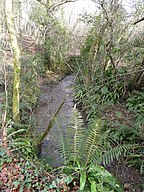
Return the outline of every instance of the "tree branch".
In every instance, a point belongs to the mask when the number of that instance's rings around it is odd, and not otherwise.
[[[133,23],[135,25],[140,22],[143,21],[144,21],[144,17],[140,19]]]
[[[63,5],[67,3],[79,1],[77,0],[64,0],[60,2],[61,3],[51,5],[49,8],[50,10],[54,10],[58,7]]]
[[[35,0],[37,1],[41,4],[45,6],[47,5],[43,2],[41,1],[43,0]]]
[[[63,0],[60,2],[56,4],[49,5],[48,3],[44,3],[43,0],[35,0],[38,2],[44,6],[45,6],[47,10],[52,11],[53,11],[58,7],[63,5],[67,3],[79,1],[77,0]]]

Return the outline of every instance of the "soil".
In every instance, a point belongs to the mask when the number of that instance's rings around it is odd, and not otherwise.
[[[137,167],[130,164],[128,159],[123,157],[119,162],[115,162],[105,168],[114,175],[123,185],[126,192],[144,192],[144,177],[141,173],[140,175],[140,165]],[[129,127],[132,129],[135,129],[135,113],[133,112],[128,111],[125,106],[125,103],[120,103],[109,107],[109,108],[104,109],[102,115],[103,115],[103,119],[110,121],[114,123],[120,123]],[[143,144],[142,142],[143,138],[141,136],[141,141],[139,136],[139,141],[137,141],[142,147],[143,149]],[[119,127],[113,127],[113,129],[117,129]],[[141,160],[142,162],[143,160],[144,156]]]
[[[37,106],[34,111],[35,117],[37,121],[36,126],[36,130],[35,134],[38,135],[44,132],[44,131],[48,126],[50,121],[63,101],[65,100],[64,104],[61,109],[54,124],[45,138],[41,145],[41,151],[40,153],[41,157],[45,157],[49,162],[50,166],[56,167],[62,165],[63,159],[63,158],[59,151],[58,144],[60,141],[60,136],[59,132],[63,131],[65,136],[68,125],[69,127],[71,117],[73,113],[74,101],[74,91],[73,87],[74,81],[74,75],[67,75],[67,76],[57,83],[51,84],[43,84],[41,87],[42,93],[40,97],[39,98]]]
[[[142,186],[144,182],[144,177],[140,174],[140,170],[135,167],[133,167],[129,165],[125,162],[121,161],[121,162],[118,163],[118,162],[113,163],[105,168],[116,177],[121,183],[123,185],[126,192],[144,192],[143,186]]]

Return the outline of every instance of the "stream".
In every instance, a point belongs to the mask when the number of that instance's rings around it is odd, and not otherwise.
[[[65,98],[65,102],[60,111],[53,126],[50,130],[48,134],[45,138],[41,145],[41,152],[40,156],[46,158],[51,166],[56,167],[62,165],[63,161],[63,159],[59,152],[58,142],[59,140],[59,130],[62,129],[62,131],[66,133],[67,128],[70,123],[70,119],[73,113],[74,101],[74,90],[73,86],[74,84],[75,76],[71,74],[72,75],[68,75],[63,79],[56,84],[52,85],[46,85],[42,86],[42,93],[38,100],[38,102],[37,106],[35,110],[36,126],[36,134],[38,135],[44,132],[45,129],[47,128],[50,121]]]

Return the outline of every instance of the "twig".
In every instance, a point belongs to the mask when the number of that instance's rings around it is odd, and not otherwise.
[[[139,22],[144,21],[144,17],[140,19],[133,23],[135,26],[137,23],[141,23]]]
[[[63,5],[67,3],[74,2],[78,1],[76,0],[63,0],[65,1],[61,1],[60,3],[52,5],[49,7],[49,10],[54,10],[58,7]]]

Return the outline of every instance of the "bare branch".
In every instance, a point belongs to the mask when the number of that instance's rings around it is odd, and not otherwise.
[[[49,8],[50,10],[54,10],[58,7],[63,5],[67,3],[79,1],[77,0],[64,0],[60,2],[61,3],[51,5]]]
[[[59,3],[55,4],[49,5],[48,0],[47,3],[44,3],[43,0],[35,0],[38,2],[44,6],[45,6],[47,10],[52,11],[53,11],[58,7],[63,5],[67,3],[74,2],[79,1],[77,0],[61,0]]]
[[[105,14],[107,22],[110,23],[107,11],[104,6],[104,2],[101,2],[100,5],[102,7],[103,11]]]
[[[133,23],[135,25],[140,22],[143,21],[144,21],[144,17],[142,18],[137,21]]]
[[[43,2],[41,1],[43,0],[35,0],[37,1],[41,4],[45,6],[47,5]]]

